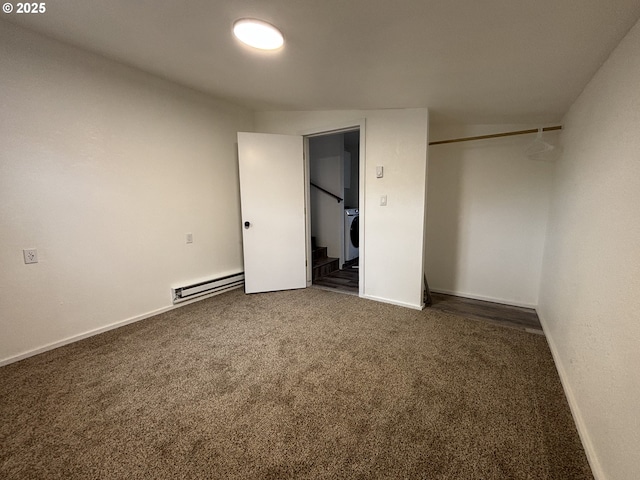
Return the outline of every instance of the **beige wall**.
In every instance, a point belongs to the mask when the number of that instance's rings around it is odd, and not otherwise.
[[[164,309],[171,305],[170,287],[185,282],[242,270],[242,258],[235,132],[252,129],[252,112],[223,103],[117,64],[3,23],[0,35],[0,266],[0,363],[70,339]],[[22,255],[23,248],[38,248],[39,264],[24,265]],[[185,233],[193,233],[194,244],[185,244]]]
[[[365,122],[364,145],[360,146],[367,160],[359,167],[364,174],[364,188],[360,193],[361,224],[364,221],[364,234],[360,241],[360,257],[364,262],[364,297],[415,308],[422,308],[422,290],[425,198],[426,194],[428,116],[427,109],[400,109],[396,110],[296,112],[258,112],[255,117],[255,131],[270,133],[301,134],[331,130],[339,126],[354,126],[363,118]],[[377,179],[375,173],[376,165],[384,166],[384,178]],[[388,204],[385,208],[379,204],[381,195],[388,195]]]
[[[478,299],[531,307],[537,306],[544,243],[555,154],[542,161],[531,160],[524,151],[537,138],[535,134],[449,144],[429,146],[429,171],[427,221],[426,270],[431,290]],[[431,141],[537,128],[530,125],[430,125]],[[542,138],[552,144],[558,145],[558,133],[548,132]]]
[[[566,115],[563,134],[564,154],[557,166],[543,267],[539,312],[580,431],[596,476],[600,480],[632,480],[640,477],[640,372],[640,156],[640,24],[637,24],[596,74]]]

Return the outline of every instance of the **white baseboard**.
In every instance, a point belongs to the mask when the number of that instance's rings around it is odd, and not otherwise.
[[[548,325],[544,317],[538,312],[537,312],[555,364],[566,397],[570,408],[571,413],[584,449],[595,480],[608,480],[605,475],[599,462],[582,416],[571,387],[554,341],[552,337],[549,333]]]
[[[453,291],[436,288],[430,288],[430,292],[456,296],[478,300],[502,304],[511,306],[515,306],[532,309],[534,309],[538,306],[535,304],[531,304],[498,298],[467,293],[465,292]]]
[[[397,301],[384,298],[370,295],[360,295],[360,297],[371,300],[403,307],[412,309],[417,310],[424,310],[424,304],[418,305],[402,302]]]
[[[182,307],[228,291],[242,287],[242,285],[230,289],[201,296],[188,301],[162,308],[123,320],[76,335],[16,355],[0,360],[0,367],[55,349],[114,329],[146,319],[174,309]]]

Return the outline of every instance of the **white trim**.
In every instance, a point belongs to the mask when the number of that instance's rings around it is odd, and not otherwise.
[[[365,117],[354,120],[333,123],[324,127],[317,127],[303,130],[297,134],[308,137],[318,136],[322,136],[353,131],[357,130],[363,126],[365,122]]]
[[[537,308],[537,304],[531,304],[498,298],[480,295],[471,294],[464,292],[455,291],[451,291],[443,289],[435,288],[430,288],[430,292],[457,296],[472,299],[491,302],[511,306],[515,306],[524,308],[535,309]]]
[[[548,328],[548,324],[543,316],[537,312],[559,376],[575,424],[595,480],[606,480],[606,477],[598,459],[586,426],[575,398],[575,396],[571,387],[565,370],[561,361],[558,351]]]
[[[365,288],[365,246],[366,240],[365,236],[366,210],[365,200],[366,180],[366,118],[360,119],[359,154],[359,199],[358,203],[359,215],[359,230],[358,234],[359,242],[359,270],[358,274],[359,290],[359,296],[364,296]]]
[[[311,243],[311,214],[310,191],[310,159],[309,136],[302,136],[303,140],[304,158],[304,179],[305,201],[305,218],[306,258],[307,280],[307,287],[312,286],[313,266],[313,251]]]
[[[417,305],[384,298],[370,295],[362,295],[361,293],[360,297],[366,299],[370,300],[389,304],[421,311],[425,308],[425,304]]]
[[[226,290],[205,295],[173,305],[165,307],[143,314],[119,321],[106,326],[97,328],[59,341],[48,344],[26,352],[0,360],[0,367],[58,348],[111,330],[155,316],[183,306],[191,304],[204,299],[224,293],[228,291],[243,287],[243,284]]]

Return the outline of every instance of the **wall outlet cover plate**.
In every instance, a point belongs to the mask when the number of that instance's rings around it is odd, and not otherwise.
[[[37,250],[35,249],[24,249],[23,252],[24,263],[27,264],[38,263],[38,259]]]

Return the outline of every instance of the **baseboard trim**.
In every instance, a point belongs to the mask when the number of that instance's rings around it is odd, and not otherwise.
[[[595,480],[607,480],[596,454],[595,450],[569,382],[554,341],[552,337],[549,333],[548,324],[543,316],[537,311],[538,316],[546,338],[566,397],[582,444]]]
[[[456,296],[495,303],[511,306],[515,306],[525,308],[534,309],[538,308],[536,304],[531,304],[498,298],[486,296],[471,294],[465,292],[445,290],[445,289],[434,288],[430,288],[430,292]]]
[[[369,295],[360,295],[360,297],[371,300],[394,305],[398,306],[412,309],[417,310],[422,310],[425,308],[424,304],[418,305],[402,302],[397,301],[375,296]]]
[[[52,350],[105,332],[161,314],[171,310],[185,306],[229,291],[235,289],[244,287],[241,285],[226,290],[205,295],[174,305],[172,305],[126,319],[76,335],[16,355],[0,360],[0,367]]]

